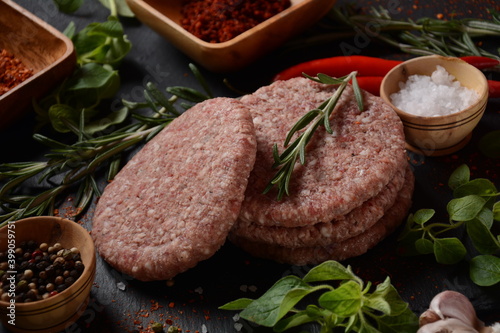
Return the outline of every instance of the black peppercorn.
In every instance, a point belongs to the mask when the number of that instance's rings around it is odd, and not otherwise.
[[[33,241],[21,242],[20,246],[15,249],[15,261],[14,265],[15,269],[18,273],[14,276],[15,280],[15,301],[20,303],[25,302],[29,302],[46,299],[63,291],[73,284],[80,276],[84,269],[78,248],[64,249],[59,242],[51,246],[46,243],[38,244]],[[12,296],[10,292],[11,285],[9,280],[10,274],[6,274],[8,269],[12,270],[11,263],[6,262],[8,258],[5,252],[0,252],[0,293],[2,300],[9,301]]]

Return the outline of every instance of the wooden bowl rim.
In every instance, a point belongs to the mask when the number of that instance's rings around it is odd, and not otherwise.
[[[438,55],[431,55],[427,56],[422,56],[413,58],[403,62],[403,63],[397,65],[388,72],[383,79],[380,88],[380,95],[384,100],[387,103],[399,114],[407,121],[412,118],[422,121],[430,120],[437,121],[441,120],[446,121],[449,118],[454,118],[462,116],[464,113],[468,113],[477,109],[481,109],[482,105],[487,102],[488,96],[488,85],[487,80],[483,73],[480,70],[461,59],[456,57],[446,57]],[[430,59],[435,60],[435,59],[447,62],[451,61],[456,62],[477,73],[480,80],[481,80],[483,88],[477,101],[468,107],[462,110],[449,115],[431,116],[422,116],[409,113],[402,110],[394,106],[385,90],[389,78],[394,72],[399,71],[401,67],[417,62],[424,62]],[[444,122],[443,125],[448,124]],[[434,125],[439,126],[441,125]]]

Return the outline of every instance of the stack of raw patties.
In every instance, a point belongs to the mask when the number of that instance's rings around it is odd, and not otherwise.
[[[414,181],[413,175],[407,164],[402,123],[392,109],[379,98],[366,93],[364,97],[365,111],[359,111],[351,88],[347,87],[330,119],[333,134],[327,133],[323,127],[319,127],[306,148],[306,165],[296,164],[290,183],[290,194],[277,201],[277,189],[262,193],[275,173],[272,147],[276,142],[282,151],[282,145],[289,130],[306,112],[315,108],[332,95],[336,87],[321,85],[304,78],[297,78],[286,81],[278,81],[240,99],[251,109],[257,137],[257,153],[255,165],[250,177],[240,215],[228,236],[231,241],[253,255],[295,265],[314,264],[327,260],[340,260],[363,254],[378,243],[403,221],[410,207]]]

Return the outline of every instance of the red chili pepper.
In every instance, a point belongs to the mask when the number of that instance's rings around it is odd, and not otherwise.
[[[461,59],[481,70],[483,69],[487,69],[495,67],[500,65],[500,61],[499,60],[487,57],[477,56],[463,56],[465,57],[461,57]]]
[[[368,76],[384,76],[395,66],[401,63],[401,61],[384,59],[380,58],[364,56],[336,56],[338,57],[323,58],[300,63],[282,71],[275,76],[271,81],[286,80],[295,77],[302,76],[303,73],[312,76],[322,73],[334,77],[341,77],[347,75],[353,71],[358,71],[357,77]],[[500,61],[488,57],[472,56],[461,57],[461,59],[481,70],[494,67],[500,65]]]
[[[489,98],[500,98],[500,81],[488,80],[489,92]]]
[[[325,58],[304,62],[291,67],[277,74],[273,79],[273,81],[290,79],[290,78],[302,76],[302,72],[312,76],[322,73],[334,77],[342,77],[354,71],[358,71],[358,77],[365,76],[385,76],[389,70],[400,63],[400,61],[364,56],[340,56],[336,57]]]

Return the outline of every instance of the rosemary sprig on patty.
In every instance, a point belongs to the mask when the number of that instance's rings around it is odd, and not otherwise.
[[[355,71],[347,75],[339,78],[334,78],[321,73],[314,77],[303,74],[308,78],[316,82],[333,85],[339,85],[334,94],[326,100],[318,107],[308,112],[300,119],[295,124],[290,130],[286,137],[283,146],[287,148],[279,155],[278,146],[275,142],[273,149],[274,161],[273,168],[280,168],[264,190],[264,194],[270,191],[275,185],[278,186],[278,192],[277,199],[281,200],[285,194],[289,196],[289,185],[297,158],[303,166],[306,162],[306,146],[313,136],[319,126],[323,125],[328,134],[332,134],[333,132],[330,126],[330,117],[347,85],[352,81],[352,86],[359,110],[363,112],[363,100],[361,92],[356,79],[357,72]],[[290,144],[293,136],[304,128],[305,130]]]

